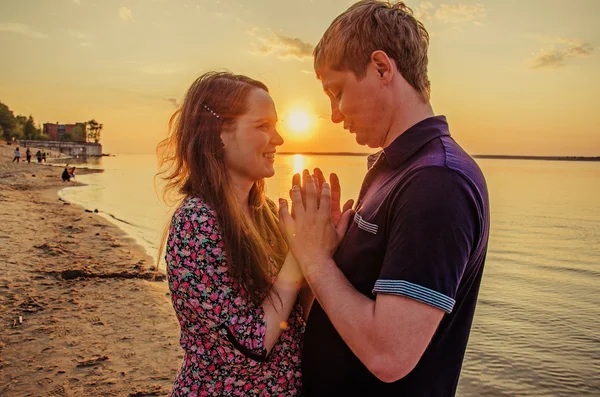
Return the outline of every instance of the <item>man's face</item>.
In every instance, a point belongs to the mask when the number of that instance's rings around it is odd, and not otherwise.
[[[319,69],[317,73],[321,78],[323,88],[331,103],[331,118],[334,123],[343,123],[343,127],[355,136],[357,143],[361,145],[366,145],[372,148],[382,147],[385,138],[389,129],[389,99],[386,95],[385,88],[377,70],[370,63],[367,67],[366,76],[359,81],[352,71],[337,71],[326,68]]]

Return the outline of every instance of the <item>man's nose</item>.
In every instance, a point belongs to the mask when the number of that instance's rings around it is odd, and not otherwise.
[[[339,107],[337,106],[332,106],[331,117],[332,122],[335,123],[339,123],[343,121],[344,119],[343,115],[339,109]]]

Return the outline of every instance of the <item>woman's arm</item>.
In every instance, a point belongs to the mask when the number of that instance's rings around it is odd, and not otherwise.
[[[315,296],[310,287],[305,281],[299,293],[299,302],[303,309],[303,317],[305,321],[307,321],[311,309],[314,302]]]
[[[280,336],[282,331],[287,328],[287,322],[292,309],[295,303],[304,279],[301,271],[296,261],[289,252],[266,299],[263,301],[262,306],[266,323],[265,346],[267,352],[270,352]]]

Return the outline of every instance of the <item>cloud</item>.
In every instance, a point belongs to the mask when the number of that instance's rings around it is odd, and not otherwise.
[[[3,32],[8,32],[20,34],[36,39],[44,39],[48,37],[46,34],[36,31],[27,25],[19,23],[0,23],[0,32],[5,31]]]
[[[444,23],[453,24],[459,24],[471,22],[478,25],[482,24],[476,20],[486,17],[486,10],[481,4],[451,4],[442,4],[437,7],[429,1],[425,1],[418,4],[414,9],[414,16],[421,21],[437,20]]]
[[[227,19],[232,20],[238,22],[242,22],[242,19],[235,15],[231,13],[226,13],[222,12],[218,11],[220,12],[212,12],[210,13],[221,19]]]
[[[553,69],[566,66],[568,61],[575,59],[585,58],[591,56],[596,49],[589,43],[585,43],[577,40],[560,38],[556,38],[554,41],[554,46],[549,49],[543,49],[534,55],[530,63],[531,69]]]
[[[163,100],[168,102],[173,105],[174,108],[179,108],[180,106],[180,105],[177,99],[173,98],[163,98]]]
[[[258,38],[261,44],[255,45],[251,52],[256,55],[267,55],[275,53],[281,58],[295,58],[299,60],[303,60],[307,58],[311,58],[314,46],[313,45],[298,38],[286,36],[278,33],[273,33],[267,36],[257,36],[256,30],[251,30],[249,34]]]
[[[483,6],[479,4],[474,4],[470,5],[460,4],[450,5],[442,3],[435,13],[435,17],[439,20],[446,23],[456,23],[475,22],[477,19],[486,17],[486,12]]]
[[[427,21],[432,19],[434,15],[433,12],[435,8],[435,7],[431,2],[425,1],[426,2],[422,2],[413,10],[416,18],[421,21]]]
[[[132,10],[129,8],[125,6],[121,6],[118,11],[119,18],[124,21],[127,21],[132,19]]]
[[[70,29],[68,29],[67,32],[69,35],[79,40],[85,40],[89,38],[90,37],[86,34],[85,33]]]

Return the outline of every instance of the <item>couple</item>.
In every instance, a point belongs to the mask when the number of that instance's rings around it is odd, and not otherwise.
[[[266,85],[248,77],[223,73],[206,73],[193,84],[171,122],[171,135],[163,142],[166,189],[186,196],[172,218],[166,245],[166,262],[173,306],[181,326],[181,344],[185,353],[171,396],[331,396],[454,396],[476,303],[487,248],[489,215],[486,183],[476,163],[451,139],[444,116],[435,116],[430,105],[427,72],[428,33],[403,3],[387,3],[370,0],[356,3],[333,21],[314,51],[315,70],[331,103],[332,120],[350,130],[360,145],[383,149],[366,175],[356,204],[348,203],[340,210],[340,185],[333,173],[328,184],[320,171],[293,176],[290,207],[285,199],[279,199],[279,208],[265,196],[265,178],[274,176],[274,153],[283,140],[276,130],[277,114]]]

